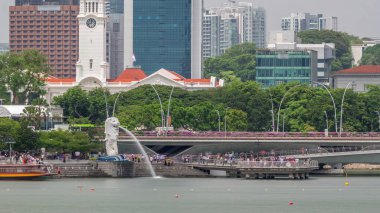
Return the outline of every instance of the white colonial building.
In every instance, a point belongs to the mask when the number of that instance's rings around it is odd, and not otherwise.
[[[106,0],[80,0],[80,11],[78,16],[79,30],[79,58],[76,67],[76,78],[71,78],[61,79],[53,77],[49,77],[46,81],[46,88],[47,92],[46,97],[47,102],[51,103],[53,97],[61,95],[74,86],[80,86],[84,89],[89,90],[99,87],[107,88],[111,93],[115,93],[132,89],[145,84],[157,84],[178,87],[189,90],[197,90],[213,88],[224,85],[223,80],[217,81],[213,76],[209,79],[187,79],[180,75],[172,71],[161,69],[148,76],[140,68],[126,68],[117,78],[111,79],[109,64],[106,57],[107,52],[106,43],[106,25],[108,18],[106,11]]]

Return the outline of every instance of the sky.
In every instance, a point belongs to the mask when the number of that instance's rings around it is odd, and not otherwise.
[[[380,38],[380,27],[379,23],[380,19],[380,14],[379,10],[380,6],[380,0],[241,0],[239,1],[251,2],[266,9],[267,13],[267,31],[280,30],[281,21],[281,17],[289,16],[293,12],[300,12],[321,13],[327,16],[338,16],[338,25],[339,31],[343,31],[362,37],[373,37]],[[0,43],[8,43],[8,6],[14,4],[14,0],[0,0]],[[204,0],[205,8],[216,7],[221,6],[229,0]]]

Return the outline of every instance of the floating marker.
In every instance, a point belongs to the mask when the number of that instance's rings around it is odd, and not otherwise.
[[[91,191],[95,191],[95,189],[93,188],[90,189]]]
[[[345,186],[349,186],[349,182],[347,180],[345,183]]]
[[[175,198],[179,198],[179,195],[177,194],[176,193]]]
[[[291,201],[287,204],[290,206],[294,205],[295,204]]]

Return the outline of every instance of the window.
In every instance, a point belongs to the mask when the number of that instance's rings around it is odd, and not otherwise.
[[[113,32],[120,32],[120,23],[113,23]]]
[[[89,62],[90,69],[92,69],[93,65],[93,59],[90,59]]]

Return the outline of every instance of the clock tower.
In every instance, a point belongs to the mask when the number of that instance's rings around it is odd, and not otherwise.
[[[80,0],[80,12],[78,16],[79,30],[79,58],[76,67],[76,82],[80,84],[94,82],[101,84],[104,84],[109,76],[109,65],[106,59],[106,24],[108,16],[106,14],[106,0]]]

